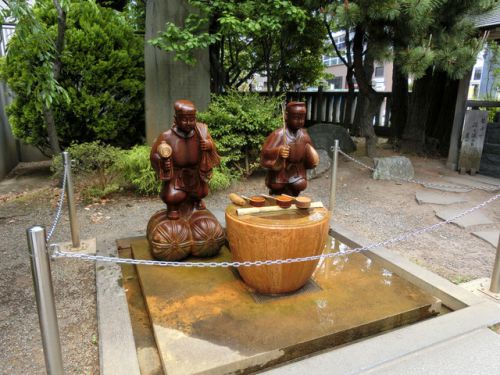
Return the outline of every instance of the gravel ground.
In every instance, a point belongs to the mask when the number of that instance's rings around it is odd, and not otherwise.
[[[25,236],[25,229],[37,223],[49,226],[54,214],[58,190],[46,175],[42,173],[35,184],[31,178],[27,187],[10,193],[0,186],[0,255],[2,260],[0,264],[0,342],[3,349],[0,353],[0,374],[45,374],[45,369]],[[426,189],[419,185],[371,180],[369,172],[343,159],[339,164],[339,178],[336,210],[333,220],[374,241],[380,241],[413,229],[439,222],[432,211],[437,207],[430,205],[417,205],[414,192]],[[95,264],[73,260],[60,259],[52,263],[52,270],[66,374],[99,374],[96,310]],[[448,225],[438,231],[421,235],[413,240],[392,245],[390,249],[455,282],[490,276],[494,259],[495,248],[485,242],[472,236],[470,232],[453,225]],[[105,250],[114,248],[116,239],[144,234],[148,218],[163,205],[157,198],[140,198],[122,195],[88,206],[80,205],[78,209],[82,238],[96,237],[98,249]],[[425,180],[440,181],[443,175],[453,174],[444,168],[444,160],[412,157],[417,177]],[[265,192],[262,173],[258,173],[247,181],[236,183],[228,190],[248,194]],[[310,182],[307,195],[328,203],[329,177],[325,175]],[[473,191],[464,194],[468,202],[456,206],[464,209],[486,200],[492,194],[482,191]],[[59,242],[68,241],[70,237],[68,217],[65,212],[52,241]],[[210,209],[225,209],[228,191],[213,194],[205,201]],[[496,223],[500,223],[500,199],[482,210]],[[19,177],[15,186],[22,186],[23,180]],[[25,176],[34,174],[28,169]],[[499,228],[494,225],[485,228]],[[392,152],[384,150],[387,155]]]

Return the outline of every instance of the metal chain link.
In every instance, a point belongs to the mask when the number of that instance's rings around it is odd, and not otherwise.
[[[346,153],[344,152],[343,152],[339,147],[338,152],[343,155],[350,160],[359,165],[373,172],[375,169],[352,157]]]
[[[412,178],[407,179],[399,177],[394,176],[390,176],[392,180],[413,183],[425,186],[425,187],[438,188],[450,189],[473,190],[481,190],[490,192],[494,192],[500,189],[500,186],[493,186],[490,188],[485,186],[483,187],[474,187],[462,185],[454,185],[433,183],[425,181]],[[361,166],[373,172],[376,169],[365,164],[351,156],[339,149],[338,152],[340,153],[348,159]]]
[[[318,260],[324,258],[331,258],[348,255],[361,252],[407,240],[412,237],[431,231],[435,230],[485,206],[500,198],[500,193],[467,210],[462,212],[447,220],[432,225],[399,235],[383,241],[344,251],[305,257],[270,260],[247,261],[241,262],[191,262],[165,261],[143,260],[95,255],[91,255],[82,253],[75,253],[61,252],[58,247],[54,244],[52,258],[72,258],[89,261],[100,261],[124,264],[141,265],[147,265],[169,267],[191,267],[204,268],[227,267],[244,267],[286,264]]]
[[[48,233],[46,240],[46,242],[49,242],[51,238],[54,233],[60,219],[62,213],[62,209],[64,201],[66,184],[67,180],[68,170],[69,166],[65,164],[64,166],[63,179],[60,196],[59,198],[57,210],[54,219],[53,223]]]

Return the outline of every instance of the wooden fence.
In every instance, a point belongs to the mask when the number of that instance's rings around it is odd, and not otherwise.
[[[346,113],[346,106],[348,91],[324,91],[320,90],[312,92],[286,92],[287,101],[297,100],[306,102],[307,108],[307,120],[306,127],[318,123],[322,123],[341,124],[352,130],[358,95],[355,91],[355,95],[350,113]],[[392,135],[390,116],[391,112],[392,96],[392,92],[378,92],[382,99],[378,114],[374,116],[373,121],[374,128],[377,135],[386,137]]]

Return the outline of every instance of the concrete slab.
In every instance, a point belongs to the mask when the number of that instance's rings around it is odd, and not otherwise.
[[[427,183],[421,184],[425,187],[430,189],[441,190],[439,191],[449,192],[464,193],[472,191],[472,189],[471,188],[454,186],[453,185],[446,182],[444,182],[440,180],[439,182],[430,181]]]
[[[121,374],[140,375],[140,371],[132,331],[129,313],[125,293],[122,286],[123,281],[120,267],[118,264],[105,262],[96,262],[97,305],[99,344],[100,374],[105,375],[117,375]],[[97,255],[118,256],[117,251],[113,254],[105,253],[100,253],[98,244]]]
[[[128,305],[134,338],[141,375],[164,375],[152,328],[148,313],[145,305],[144,298],[138,279],[135,266],[128,264],[123,264],[121,267],[123,275],[123,286],[126,292]],[[130,247],[122,248],[118,251],[121,258],[132,258],[132,252]]]
[[[460,286],[467,290],[484,299],[492,301],[500,304],[500,293],[494,293],[490,290],[491,284],[491,278],[479,278],[481,279],[476,279],[468,282],[460,284]]]
[[[430,374],[437,375],[462,374],[473,375],[490,375],[500,373],[500,336],[487,328],[483,328],[460,336],[442,343],[407,355],[392,362],[387,363],[370,370],[362,372],[362,374],[371,375],[401,375],[399,374],[412,375]]]
[[[467,178],[470,176],[444,176],[443,179],[448,182],[450,183],[462,185],[468,187],[475,189],[478,189],[491,190],[492,186],[491,184],[486,184],[476,179]]]
[[[488,301],[484,302],[439,317],[408,326],[346,346],[323,353],[267,371],[266,375],[301,375],[305,374],[324,375],[345,375],[360,374],[377,367],[432,346],[447,343],[461,335],[497,324],[500,320],[500,305]],[[476,362],[465,371],[451,372],[446,374],[470,374],[473,370],[482,368],[482,364]],[[476,354],[475,348],[470,346],[464,349],[463,356],[467,358]],[[412,362],[412,366],[419,366],[418,359]],[[420,372],[419,374],[433,374],[433,372]],[[397,374],[406,374],[404,371]],[[495,374],[499,371],[488,373]]]
[[[500,230],[492,230],[490,231],[480,231],[472,232],[472,236],[473,235],[489,243],[495,248],[497,248],[499,242],[500,234]]]
[[[60,247],[61,251],[67,252],[71,252],[91,254],[96,254],[96,238],[92,238],[90,239],[86,239],[80,240],[80,247],[76,248],[72,247],[72,242],[66,242],[58,243],[59,247]]]
[[[137,270],[151,320],[164,371],[170,375],[195,373],[216,374],[237,372],[247,373],[383,331],[400,324],[407,324],[434,314],[440,306],[436,299],[360,254],[347,256],[321,262],[312,278],[321,289],[257,302],[235,272],[228,269],[168,268],[138,266]],[[135,241],[132,245],[134,258],[151,259],[146,240],[140,244]],[[228,249],[224,249],[214,261],[230,261]]]
[[[478,210],[473,212],[453,221],[453,224],[455,224],[462,228],[466,228],[477,225],[495,224],[488,216]],[[455,216],[463,211],[463,209],[457,208],[447,208],[449,207],[435,210],[435,215],[439,218],[445,221],[451,219]]]
[[[483,299],[467,291],[463,288],[401,256],[385,248],[380,247],[369,251],[364,252],[368,257],[377,261],[384,267],[399,276],[440,299],[446,306],[453,310],[463,309],[465,307],[485,302]],[[371,240],[339,224],[336,223],[332,220],[330,224],[331,228],[329,234],[343,243],[352,248],[361,247],[371,244]]]
[[[466,201],[463,196],[454,194],[446,194],[430,191],[416,191],[416,199],[419,204],[429,204],[448,205],[456,203],[461,203]]]

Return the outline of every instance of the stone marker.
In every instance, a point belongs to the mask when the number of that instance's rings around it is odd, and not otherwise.
[[[499,230],[492,230],[490,231],[480,231],[472,232],[473,235],[489,243],[494,247],[496,248],[498,244],[499,240],[500,232]]]
[[[401,179],[409,179],[414,177],[414,170],[410,160],[408,158],[401,156],[391,156],[393,157],[378,158],[374,158],[375,165],[375,169],[372,175],[373,179],[386,180],[392,180],[396,178]]]
[[[450,204],[466,202],[466,201],[463,197],[451,194],[445,194],[429,191],[419,191],[415,193],[418,204],[429,204],[448,205]]]
[[[319,159],[320,159],[319,165],[315,168],[311,170],[307,170],[307,179],[309,180],[314,179],[319,177],[330,170],[331,163],[331,159],[327,151],[322,149],[318,150]]]
[[[340,126],[328,124],[316,124],[307,129],[310,136],[317,150],[321,149],[326,150],[331,158],[334,155],[331,149],[334,145],[335,138],[339,140],[339,145],[341,150],[346,153],[350,153],[356,151],[356,146],[347,131],[347,130]]]
[[[491,224],[495,223],[491,220],[484,214],[478,211],[474,211],[452,222],[462,228],[465,228],[476,225]],[[443,208],[434,211],[437,217],[443,220],[448,220],[452,218],[456,215],[464,211],[463,209],[459,208]]]
[[[487,124],[488,112],[480,110],[467,110],[465,115],[464,124],[462,132],[462,143],[461,145],[458,166],[460,173],[463,174],[469,170],[473,175],[479,170]]]

